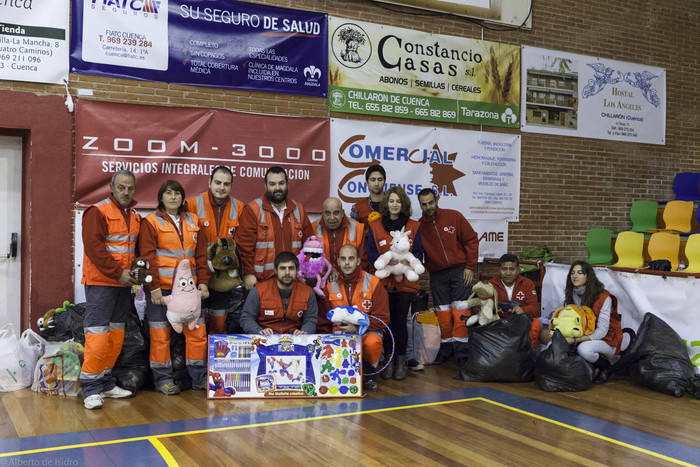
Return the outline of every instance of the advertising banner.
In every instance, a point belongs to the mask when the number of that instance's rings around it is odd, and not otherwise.
[[[518,46],[458,37],[432,34],[406,29],[333,17],[329,17],[329,109],[333,111],[438,121],[477,124],[515,128],[519,127],[520,77],[520,52]]]
[[[71,71],[181,84],[299,94],[325,98],[327,90],[327,18],[325,14],[226,0],[142,0],[132,1],[110,0],[73,0],[73,31],[71,43]]]
[[[249,398],[319,398],[362,397],[362,346],[360,336],[339,334],[277,335],[270,336],[258,335],[209,335],[208,399]]]
[[[56,0],[48,1],[16,0],[0,2],[0,79],[7,80],[61,84],[68,79],[68,61],[69,51],[68,38],[69,0]]]
[[[479,241],[479,247],[478,254],[480,263],[485,258],[498,258],[508,252],[508,222],[505,220],[486,220],[474,219],[468,221],[477,234]]]
[[[690,318],[690,314],[695,311],[700,300],[700,281],[690,277],[672,277],[616,271],[600,267],[595,267],[596,277],[604,284],[605,288],[618,299],[618,311],[621,315],[623,328],[629,327],[636,331],[641,323],[646,313],[651,313],[663,319],[686,343],[691,361],[695,367],[696,374],[700,374],[700,324],[697,319]],[[563,305],[566,280],[570,266],[565,264],[545,263],[546,273],[543,280],[542,297],[542,317],[549,317],[554,310]]]
[[[424,188],[430,188],[440,195],[439,207],[458,210],[468,219],[495,219],[517,221],[519,211],[520,177],[520,135],[506,134],[339,119],[331,119],[331,195],[343,200],[345,211],[350,212],[351,205],[360,199],[369,196],[364,175],[366,168],[380,162],[387,172],[386,188],[400,184],[411,200],[413,217],[418,218],[421,214],[417,198],[418,192]]]
[[[666,70],[661,68],[551,50],[522,46],[523,71],[521,88],[525,90],[522,94],[521,113],[522,131],[541,133],[665,145],[666,95]]]
[[[330,126],[327,119],[267,116],[219,110],[165,107],[80,101],[76,110],[76,200],[82,205],[89,205],[107,197],[112,174],[120,170],[130,170],[135,173],[137,181],[136,194],[139,209],[154,208],[157,204],[157,192],[161,184],[169,179],[176,179],[183,185],[186,195],[190,196],[207,190],[211,170],[218,165],[228,166],[234,174],[232,195],[245,202],[264,195],[264,175],[269,166],[285,167],[289,178],[289,197],[301,202],[308,212],[320,212],[322,202],[328,196],[330,167],[328,159]]]

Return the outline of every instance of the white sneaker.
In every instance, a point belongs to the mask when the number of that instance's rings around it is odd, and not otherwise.
[[[103,405],[103,399],[101,395],[97,394],[92,395],[88,396],[84,399],[84,407],[90,410],[101,409]]]
[[[120,388],[119,386],[115,386],[110,390],[99,393],[104,398],[125,398],[132,397],[133,393],[126,389]]]

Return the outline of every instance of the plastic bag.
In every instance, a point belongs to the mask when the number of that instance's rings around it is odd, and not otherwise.
[[[560,331],[556,330],[552,338],[551,345],[540,353],[536,358],[534,374],[537,385],[544,391],[559,392],[581,391],[589,388],[593,383],[593,367],[578,354],[574,345],[568,343]]]
[[[469,330],[469,341],[466,360],[460,368],[460,379],[467,381],[502,381],[506,382],[529,381],[533,379],[533,365],[531,341],[529,335],[531,323],[531,318],[524,315],[512,315],[506,318],[481,326],[472,326]]]
[[[631,379],[634,383],[671,395],[679,397],[687,393],[693,394],[694,368],[688,354],[687,348],[680,337],[667,323],[657,316],[650,313],[646,313],[638,330],[636,338],[631,342],[621,359],[613,367],[613,372],[618,373],[628,371]]]
[[[423,364],[429,364],[434,362],[440,347],[441,339],[441,334],[436,315],[434,311],[427,310],[413,313],[407,323],[409,345],[407,345],[407,354],[418,361]]]
[[[84,349],[80,343],[71,340],[61,343],[47,343],[45,353],[37,362],[34,372],[34,380],[31,387],[33,391],[49,395],[62,396],[78,396],[81,391],[79,379],[82,365],[82,360]]]
[[[0,391],[5,392],[14,391],[28,387],[32,384],[34,366],[42,353],[45,342],[40,336],[30,329],[25,330],[19,339],[17,339],[13,324],[6,324],[0,331]]]
[[[125,335],[120,354],[112,370],[112,374],[117,380],[117,385],[134,392],[144,387],[149,371],[149,358],[147,341],[143,331],[143,326],[139,317],[135,312],[130,311],[125,322]]]

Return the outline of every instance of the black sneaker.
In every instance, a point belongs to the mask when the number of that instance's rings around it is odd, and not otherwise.
[[[376,390],[378,386],[378,384],[375,377],[373,376],[365,376],[363,382],[363,388],[366,390]]]

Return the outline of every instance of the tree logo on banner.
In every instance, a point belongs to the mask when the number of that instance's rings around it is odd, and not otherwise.
[[[343,65],[349,68],[358,68],[364,65],[371,58],[372,48],[369,36],[360,26],[353,23],[344,23],[335,30],[332,37],[331,47],[336,60]]]

